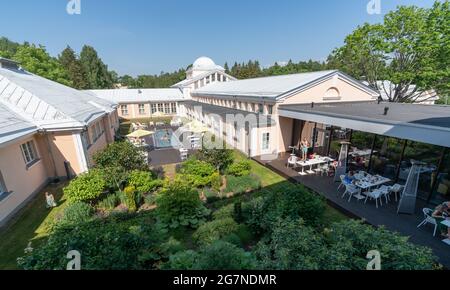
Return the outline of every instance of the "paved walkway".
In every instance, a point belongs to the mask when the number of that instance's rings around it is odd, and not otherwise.
[[[417,226],[423,219],[422,208],[431,206],[427,206],[424,201],[418,199],[416,211],[414,215],[397,214],[397,202],[393,201],[386,205],[383,201],[383,206],[377,209],[373,201],[369,201],[364,205],[364,200],[360,201],[353,199],[349,203],[347,198],[342,200],[343,189],[338,193],[337,188],[339,183],[335,183],[331,177],[316,175],[301,176],[291,168],[286,168],[287,155],[271,162],[263,161],[259,158],[254,159],[293,182],[301,183],[312,190],[326,197],[329,204],[350,216],[354,218],[363,218],[370,224],[377,226],[383,225],[388,229],[410,237],[410,241],[416,244],[429,247],[433,250],[434,254],[439,257],[439,262],[443,264],[447,269],[450,269],[450,246],[443,243],[441,238],[438,233],[433,238],[433,226],[429,225],[424,226],[418,229]]]

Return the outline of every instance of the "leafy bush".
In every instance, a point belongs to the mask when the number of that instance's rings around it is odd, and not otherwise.
[[[95,154],[93,158],[95,163],[97,167],[102,168],[120,168],[124,171],[140,170],[144,170],[148,169],[147,162],[142,156],[142,150],[136,147],[129,142],[123,141],[125,142],[116,142],[108,145],[106,149]]]
[[[205,245],[210,244],[215,241],[221,239],[221,238],[237,231],[238,225],[232,218],[226,218],[222,219],[214,220],[213,221],[202,224],[194,233],[192,236],[195,241],[200,245]]]
[[[251,170],[251,163],[247,160],[243,160],[236,163],[231,164],[228,168],[227,170],[227,174],[229,175],[238,176],[245,176],[250,174]]]
[[[409,243],[407,237],[402,237],[395,233],[390,232],[382,228],[378,229],[352,220],[333,224],[330,229],[325,229],[323,233],[319,233],[309,226],[305,226],[303,222],[288,219],[284,220],[280,219],[274,224],[274,228],[270,236],[258,243],[254,253],[262,269],[279,270],[312,270],[316,269],[331,270],[364,270],[368,262],[366,256],[369,251],[376,250],[380,251],[383,270],[417,270],[434,269],[436,259],[433,255],[431,249],[426,248]]]
[[[145,196],[144,200],[145,204],[149,205],[151,206],[156,204],[157,195],[155,194],[149,194]]]
[[[125,200],[125,204],[130,212],[135,212],[137,209],[136,198],[137,192],[136,194],[136,190],[133,186],[129,186],[124,189]]]
[[[180,226],[186,226],[196,228],[204,221],[209,212],[204,206],[197,191],[188,184],[179,180],[174,180],[173,182],[169,182],[161,191],[158,195],[156,200],[157,206],[157,213],[159,221],[172,228],[176,228]]]
[[[137,191],[141,193],[149,193],[162,186],[163,185],[163,181],[155,178],[155,177],[152,172],[144,171],[134,170],[132,171],[131,171],[128,177],[128,182],[129,186],[133,186],[136,190]]]
[[[58,229],[48,237],[47,242],[36,248],[30,253],[18,260],[19,267],[28,270],[66,270],[67,263],[66,254],[72,250],[78,250],[82,255],[82,270],[125,270],[156,269],[160,262],[161,252],[160,245],[167,239],[167,235],[159,228],[153,225],[151,215],[146,214],[132,215],[117,215],[104,219],[97,219],[86,223],[78,224],[77,227]]]
[[[79,201],[84,202],[90,202],[98,198],[102,193],[105,187],[105,183],[102,172],[94,169],[86,173],[82,174],[70,182],[68,186],[64,188],[64,192],[68,198],[69,202],[75,202]]]
[[[196,157],[200,160],[205,162],[209,164],[212,164],[215,169],[219,169],[220,172],[225,172],[229,165],[232,164],[234,159],[232,150],[224,149],[217,149],[213,148],[211,149],[207,149],[206,147],[201,150],[200,150],[196,153]]]
[[[252,202],[251,216],[247,222],[257,233],[266,232],[270,232],[273,227],[273,225],[279,218],[297,220],[300,218],[304,219],[306,225],[318,226],[322,224],[323,215],[326,207],[324,199],[318,195],[313,193],[301,186],[285,186],[267,193],[263,199]]]
[[[249,190],[255,190],[261,188],[261,182],[258,176],[254,175],[250,175],[237,177],[232,175],[228,175],[227,178],[227,185],[225,191],[226,193],[230,193],[232,192],[236,194],[239,194],[244,193]]]
[[[215,170],[214,166],[209,163],[195,159],[196,158],[190,158],[190,159],[186,161],[182,164],[180,169],[180,173],[185,174],[193,175],[203,177],[209,177],[213,174],[214,174]]]
[[[118,194],[111,194],[98,203],[97,207],[101,209],[110,211],[114,209],[119,205],[120,201]]]
[[[171,256],[168,262],[163,267],[164,269],[179,270],[247,270],[256,269],[255,260],[252,254],[243,250],[235,245],[222,241],[217,241],[212,244],[204,248],[197,252],[191,250],[180,252]]]
[[[211,178],[211,188],[217,192],[219,192],[221,188],[222,184],[222,178],[219,173],[220,172],[215,172],[211,175],[210,180]]]
[[[66,207],[63,212],[61,219],[57,222],[57,226],[71,226],[86,222],[92,219],[92,217],[95,211],[93,207],[85,203],[81,202],[74,202]]]
[[[233,218],[234,216],[234,204],[229,204],[218,209],[217,211],[213,212],[213,217],[214,219],[218,219]]]

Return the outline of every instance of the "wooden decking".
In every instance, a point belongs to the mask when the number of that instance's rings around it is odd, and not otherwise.
[[[326,198],[329,204],[352,218],[364,219],[368,223],[375,226],[384,226],[388,229],[410,237],[410,241],[417,244],[430,247],[439,258],[439,261],[448,269],[450,269],[450,247],[442,242],[439,233],[433,238],[433,228],[430,224],[417,229],[417,225],[423,220],[422,208],[427,207],[433,208],[433,206],[427,206],[424,201],[418,199],[416,213],[412,215],[397,214],[397,204],[394,200],[387,204],[383,202],[383,206],[377,209],[373,201],[369,201],[364,205],[364,200],[360,201],[353,199],[348,203],[348,198],[342,199],[343,189],[338,192],[338,183],[334,182],[332,177],[314,175],[300,176],[297,171],[286,167],[288,155],[280,155],[278,159],[271,161],[265,161],[258,157],[253,159],[283,176],[293,182],[302,184]]]

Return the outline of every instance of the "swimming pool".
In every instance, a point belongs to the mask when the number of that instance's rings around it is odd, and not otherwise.
[[[173,130],[169,129],[165,129],[161,130],[157,130],[154,135],[155,145],[156,148],[175,148],[179,147],[180,143],[177,137],[173,135]]]

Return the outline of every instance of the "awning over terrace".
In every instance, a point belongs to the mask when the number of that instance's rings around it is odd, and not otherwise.
[[[295,105],[281,105],[279,108],[279,116],[330,125],[381,135],[431,144],[446,147],[450,147],[450,106],[406,104],[395,103],[359,102],[354,102],[350,103],[305,104]]]

